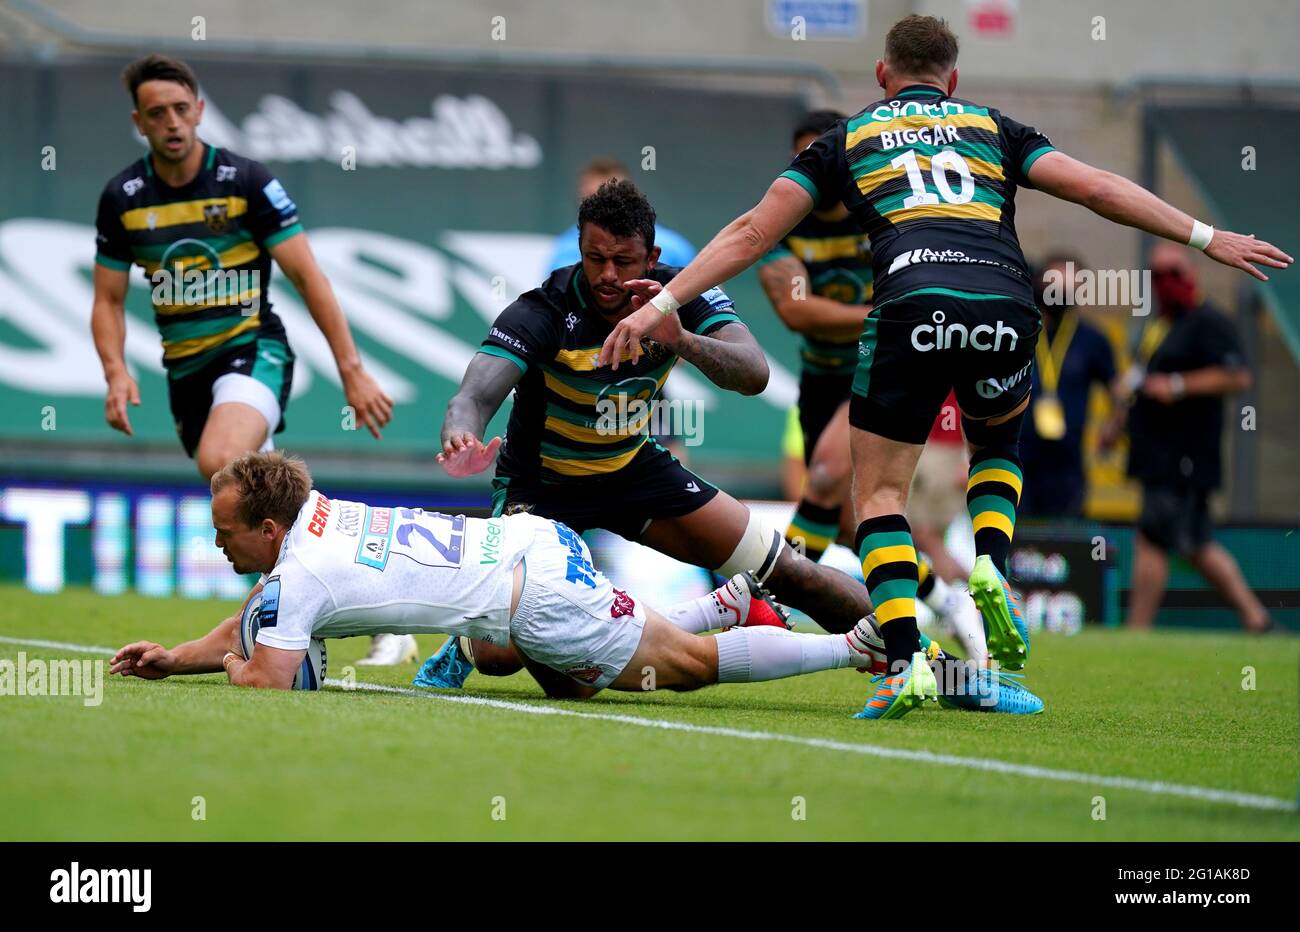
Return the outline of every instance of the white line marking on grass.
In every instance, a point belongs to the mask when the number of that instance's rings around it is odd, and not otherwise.
[[[0,636],[0,643],[7,643],[16,645],[86,653],[95,653],[111,655],[117,652],[115,648],[102,647],[35,639],[28,639]]]
[[[357,681],[350,689],[391,693],[472,705],[484,706],[539,715],[556,715],[633,725],[641,727],[779,743],[950,767],[998,773],[1059,782],[1069,782],[1162,795],[1271,811],[1297,812],[1297,802],[1288,799],[1189,785],[1055,769],[985,758],[976,758],[769,732],[697,725],[683,722],[612,713],[592,712],[466,695],[455,695],[429,690],[396,687]],[[344,686],[344,680],[326,679],[326,685]]]
[[[330,677],[325,684],[349,691],[371,691],[541,715],[551,715],[617,723],[640,727],[757,741],[781,743],[869,756],[1060,782],[1077,783],[1270,811],[1297,812],[1297,802],[1287,799],[1205,787],[1048,768],[993,759],[969,757],[769,732],[700,725],[661,719],[613,713],[583,711],[555,706],[532,704],[477,696],[398,687],[366,682],[347,683]],[[0,636],[0,643],[88,653],[113,654],[116,649],[87,645]]]

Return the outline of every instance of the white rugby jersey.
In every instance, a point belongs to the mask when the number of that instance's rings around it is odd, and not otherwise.
[[[257,643],[288,650],[307,649],[312,638],[343,637],[384,633],[444,633],[504,644],[508,637],[513,569],[539,528],[550,528],[550,522],[529,514],[483,519],[397,507],[381,507],[330,499],[314,489],[286,537],[277,564],[264,580]]]

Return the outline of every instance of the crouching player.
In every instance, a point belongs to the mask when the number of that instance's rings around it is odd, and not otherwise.
[[[482,519],[332,500],[315,490],[303,461],[275,453],[246,453],[212,476],[212,511],[217,543],[238,572],[265,573],[239,615],[225,620],[204,638],[168,650],[147,640],[125,646],[114,657],[111,672],[148,678],[226,670],[232,685],[289,689],[313,638],[344,637],[379,633],[439,633],[502,645],[510,640],[547,695],[582,699],[604,688],[642,691],[652,670],[655,689],[690,690],[721,682],[754,682],[843,667],[883,669],[883,645],[868,616],[846,634],[814,635],[789,631],[779,610],[745,573],[711,595],[658,612],[614,586],[594,567],[584,541],[563,524],[528,514]],[[989,671],[971,671],[972,681],[955,690],[954,702],[990,710],[1032,707],[1038,700]],[[732,626],[713,638],[688,633],[721,604],[728,606]],[[238,646],[243,612],[260,612],[255,651],[246,659]]]

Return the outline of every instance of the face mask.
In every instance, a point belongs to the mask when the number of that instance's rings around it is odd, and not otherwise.
[[[1175,274],[1154,276],[1153,286],[1161,310],[1172,315],[1181,315],[1195,306],[1197,289],[1195,283]]]

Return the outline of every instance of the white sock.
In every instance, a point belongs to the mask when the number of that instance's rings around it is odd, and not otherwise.
[[[675,626],[690,633],[696,634],[714,630],[724,625],[737,623],[735,611],[724,605],[719,597],[721,588],[699,598],[676,604],[661,612],[667,620]],[[741,601],[742,595],[733,588],[730,593],[737,604],[745,604]],[[730,586],[729,581],[722,589]]]
[[[946,614],[951,591],[951,587],[931,568],[931,572],[934,577],[934,586],[928,594],[922,601],[939,616]]]
[[[792,632],[772,625],[750,628],[733,628],[716,636],[719,669],[718,682],[759,682],[849,666],[852,658],[848,645],[843,635],[822,635]]]

